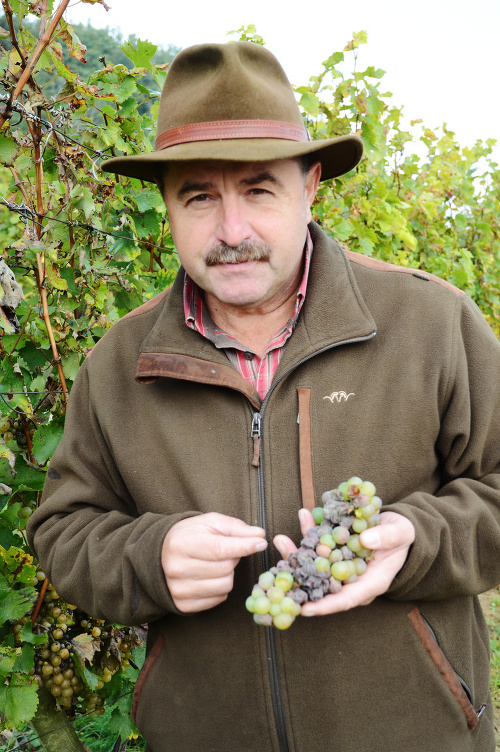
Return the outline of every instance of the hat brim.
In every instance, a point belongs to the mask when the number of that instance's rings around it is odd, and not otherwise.
[[[295,158],[308,154],[316,155],[322,166],[321,180],[331,179],[342,175],[354,169],[363,156],[363,144],[361,138],[352,134],[329,139],[299,142],[282,139],[253,138],[249,139],[227,139],[191,142],[171,146],[163,150],[131,156],[116,157],[105,161],[101,166],[101,170],[147,181],[154,182],[162,176],[164,164],[170,162],[207,160],[247,162],[256,162]]]

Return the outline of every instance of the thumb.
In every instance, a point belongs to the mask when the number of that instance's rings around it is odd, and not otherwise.
[[[305,537],[307,533],[310,529],[314,528],[316,524],[313,517],[311,512],[305,508],[301,508],[298,513],[301,530],[302,535]]]
[[[412,522],[407,518],[397,513],[388,511],[381,514],[381,524],[375,527],[367,529],[360,534],[360,541],[363,546],[370,549],[390,549],[397,548],[401,546],[409,546],[415,539],[415,529]]]
[[[296,546],[291,539],[284,535],[277,535],[273,540],[273,542],[283,559],[287,559],[288,555],[296,551]]]

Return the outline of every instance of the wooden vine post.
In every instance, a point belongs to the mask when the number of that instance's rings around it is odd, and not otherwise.
[[[72,724],[65,713],[56,711],[54,697],[43,687],[38,693],[39,701],[37,712],[30,724],[37,735],[44,752],[90,752],[88,746],[80,741]]]

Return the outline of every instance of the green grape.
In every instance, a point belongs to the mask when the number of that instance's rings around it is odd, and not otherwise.
[[[336,547],[336,543],[331,534],[326,534],[322,536],[321,535],[320,542],[322,545],[326,545],[331,549],[335,549]]]
[[[284,630],[289,628],[295,619],[295,615],[288,613],[281,613],[273,617],[273,623],[275,627],[281,630]]]
[[[332,536],[336,544],[341,546],[346,544],[350,536],[350,534],[347,528],[343,526],[339,526],[334,528],[332,532]]]
[[[362,547],[359,537],[360,536],[356,534],[352,534],[349,538],[346,545],[349,549],[355,553],[359,553]]]
[[[294,582],[293,577],[290,573],[285,571],[281,571],[276,577],[275,582],[275,587],[276,587],[284,591],[285,593],[292,588]]]
[[[371,517],[375,514],[375,509],[374,507],[371,503],[367,505],[362,507],[358,510],[356,510],[356,512],[360,511],[360,516],[366,519],[367,519]]]
[[[361,558],[356,558],[352,560],[355,568],[355,572],[358,576],[362,574],[366,571],[367,565],[365,560]]]
[[[356,486],[359,488],[363,483],[363,480],[358,476],[353,476],[347,480],[347,487]]]
[[[271,605],[269,599],[265,596],[261,596],[255,600],[254,613],[259,614],[265,614],[269,612]]]
[[[380,515],[378,514],[374,514],[373,516],[367,519],[368,525],[368,527],[372,527],[376,526],[381,523],[380,522]]]
[[[245,604],[245,606],[247,610],[251,613],[255,613],[255,599],[251,596],[250,596],[246,599]]]
[[[321,556],[319,556],[315,559],[314,564],[315,566],[318,571],[325,572],[329,571],[330,566],[329,559]]]
[[[364,481],[360,486],[360,493],[364,494],[370,498],[370,499],[374,496],[376,492],[376,488],[374,484],[372,482],[368,481]]]
[[[323,507],[316,507],[312,510],[312,514],[315,524],[319,525],[323,522],[324,518]]]
[[[345,500],[349,500],[348,489],[349,485],[347,482],[343,482],[339,484],[338,489],[342,494]]]
[[[357,550],[358,557],[365,559],[372,555],[372,551],[362,546],[361,546],[359,550],[358,552]]]
[[[363,518],[359,518],[355,517],[357,518],[352,522],[352,528],[354,532],[359,534],[360,533],[364,531],[368,526],[368,521]]]
[[[268,571],[260,575],[258,582],[259,587],[266,592],[269,588],[273,587],[275,578],[273,574]]]
[[[255,585],[252,591],[251,596],[255,599],[266,595],[265,591],[257,585]]]
[[[267,592],[267,596],[271,603],[280,603],[284,599],[285,595],[284,591],[277,587],[271,587]]]
[[[269,611],[270,615],[274,617],[280,613],[281,613],[282,609],[281,603],[275,602],[273,604],[272,602]]]
[[[383,504],[382,500],[377,496],[373,496],[370,501],[370,502],[375,508],[377,512],[379,511]]]
[[[290,596],[286,596],[283,600],[280,605],[281,612],[284,613],[295,615],[297,605],[294,600]],[[300,613],[300,606],[299,611]]]
[[[336,549],[331,551],[331,553],[329,557],[329,560],[331,564],[343,560],[343,555],[341,550],[340,549]]]
[[[355,573],[353,561],[345,560],[343,561],[335,562],[331,567],[331,574],[335,579],[344,581],[353,574]]]

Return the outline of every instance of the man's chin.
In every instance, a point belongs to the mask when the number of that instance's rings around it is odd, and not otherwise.
[[[246,288],[246,289],[239,288],[236,284],[232,286],[226,286],[214,289],[210,294],[209,292],[210,297],[223,306],[230,307],[240,310],[251,309],[257,308],[266,301],[267,297],[264,291]]]

